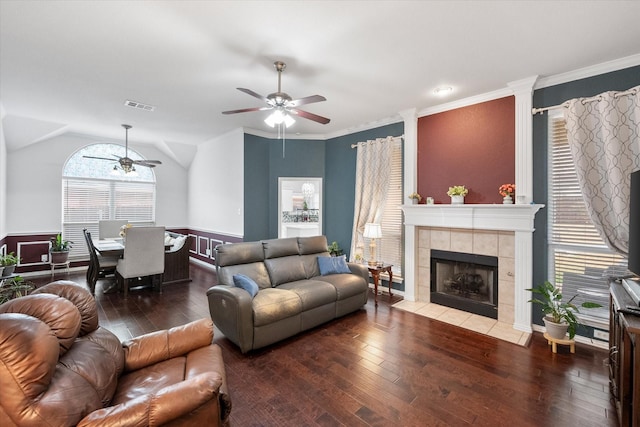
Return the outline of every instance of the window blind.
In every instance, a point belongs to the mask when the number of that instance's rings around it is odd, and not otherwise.
[[[394,143],[392,155],[390,183],[386,201],[381,220],[382,236],[378,250],[380,254],[380,259],[387,263],[393,264],[393,269],[394,278],[402,278],[403,224],[403,215],[400,207],[403,203],[403,147],[401,138],[398,138]]]
[[[568,142],[564,117],[560,114],[549,118],[549,175],[548,237],[550,277],[562,290],[564,301],[577,294],[575,301],[578,305],[587,300],[600,303],[604,308],[588,311],[589,315],[599,318],[601,323],[608,323],[608,276],[623,275],[626,270],[626,259],[609,249],[599,235],[589,216],[583,199]]]

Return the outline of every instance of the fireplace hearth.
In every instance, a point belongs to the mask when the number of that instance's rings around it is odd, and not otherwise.
[[[491,318],[498,319],[498,257],[431,249],[431,302]]]

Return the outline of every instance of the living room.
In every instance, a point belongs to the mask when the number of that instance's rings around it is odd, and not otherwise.
[[[17,252],[19,244],[46,241],[64,227],[60,177],[66,162],[75,151],[92,143],[124,144],[121,123],[132,123],[128,142],[146,159],[159,159],[163,164],[155,168],[156,190],[155,222],[175,231],[195,235],[192,260],[211,266],[213,249],[216,243],[260,240],[278,237],[278,177],[322,177],[324,193],[323,234],[343,248],[351,248],[356,156],[352,144],[389,136],[404,136],[404,196],[414,191],[435,198],[436,204],[447,204],[446,187],[464,183],[473,191],[466,200],[468,204],[502,203],[496,187],[509,181],[531,188],[527,202],[548,206],[547,135],[548,114],[521,118],[521,96],[511,84],[538,75],[530,84],[530,107],[556,106],[572,98],[593,96],[608,91],[624,91],[640,84],[640,53],[631,41],[639,39],[632,17],[638,6],[624,1],[606,5],[619,13],[618,20],[632,20],[625,26],[608,19],[605,25],[624,29],[592,48],[576,48],[568,56],[555,46],[549,46],[549,55],[556,64],[515,71],[496,85],[492,72],[501,67],[490,49],[483,50],[485,74],[458,73],[455,85],[474,87],[451,98],[402,100],[368,115],[335,112],[335,104],[350,104],[349,98],[329,97],[326,87],[313,82],[313,74],[332,74],[332,55],[323,55],[324,67],[302,54],[302,47],[272,48],[253,39],[245,44],[227,38],[212,49],[241,51],[254,43],[248,60],[231,62],[245,64],[251,70],[217,69],[219,62],[203,64],[189,58],[190,67],[200,67],[199,80],[190,75],[191,86],[180,91],[210,92],[211,107],[191,112],[189,103],[174,97],[172,111],[185,120],[180,129],[167,129],[169,100],[152,94],[170,90],[171,80],[153,83],[153,67],[169,67],[167,63],[149,59],[149,69],[141,69],[141,78],[127,62],[157,44],[150,42],[127,49],[127,43],[115,35],[118,25],[106,25],[90,36],[92,20],[81,24],[76,31],[87,31],[88,45],[76,52],[77,63],[88,75],[72,74],[64,67],[40,73],[36,70],[59,53],[45,42],[73,47],[80,42],[76,35],[54,41],[41,34],[38,45],[20,44],[27,32],[38,33],[37,25],[74,27],[60,16],[75,9],[67,4],[56,12],[56,1],[45,7],[52,13],[49,24],[29,18],[43,19],[35,6],[29,7],[2,1],[2,75],[0,145],[0,249]],[[273,89],[276,76],[271,64],[285,58],[289,66],[282,76],[284,89],[299,96],[317,92],[327,96],[328,102],[307,107],[309,111],[332,117],[331,131],[311,122],[301,131],[289,130],[283,139],[262,124],[262,112],[223,117],[222,110],[259,104],[234,88],[243,85],[264,94]],[[101,116],[98,112],[78,112],[74,119],[55,114],[55,101],[45,103],[26,90],[27,86],[48,87],[47,98],[58,97],[57,85],[70,92],[75,84],[82,87],[89,105],[102,96],[119,105],[129,98],[160,105],[156,112],[122,110],[119,114],[102,116],[100,128],[81,123],[84,115]],[[473,157],[499,150],[504,140],[495,138],[498,124],[510,123],[506,162],[456,168],[459,152],[430,154],[456,139],[469,146]],[[549,279],[548,221],[544,207],[535,214],[535,230],[532,234],[530,287]],[[116,23],[118,18],[133,20],[144,6],[114,10],[101,5],[97,12],[78,5],[77,13],[83,17],[104,12]],[[41,260],[41,253],[24,250],[19,273],[48,273],[48,263]],[[516,139],[522,138],[523,124],[528,122],[529,168],[524,174],[517,164]],[[373,99],[359,95],[358,102],[381,105],[396,89],[387,80],[367,87],[372,93],[380,89],[384,94]],[[190,24],[175,5],[162,13],[157,22],[172,23],[172,33]],[[84,79],[114,79],[114,100],[104,88],[92,94],[82,83]],[[520,38],[518,46],[501,46],[500,50],[527,50],[536,44],[536,32],[544,32],[545,26],[530,25],[531,38]],[[417,297],[407,291],[418,287],[418,281],[407,274],[392,288],[409,301]],[[427,135],[428,121],[447,116],[452,118],[444,135]],[[198,19],[183,33],[188,42],[203,43],[198,34],[207,24]],[[261,2],[254,14],[280,12],[286,22],[296,16],[275,2],[273,12],[265,10],[271,2]],[[414,56],[422,55],[412,38],[393,40]],[[364,44],[363,51],[375,57],[375,47],[396,48],[379,39]],[[376,13],[350,5],[362,14],[356,28],[362,31],[361,20],[379,22]],[[114,61],[123,71],[110,77],[100,76],[100,68]],[[91,50],[90,42],[113,38],[113,52],[105,49]],[[396,70],[412,66],[410,58],[399,65],[389,65],[385,74],[397,74],[396,81],[405,78]],[[541,314],[532,307],[528,315],[534,327],[542,328]],[[206,87],[207,80],[224,79],[227,91]],[[549,25],[546,41],[560,37],[562,27]],[[411,266],[416,253],[404,252],[404,268]],[[205,6],[206,16],[230,5]],[[395,16],[404,9],[386,4],[384,9]],[[420,40],[435,39],[444,33],[422,33]],[[499,2],[481,2],[491,11],[499,10]],[[331,40],[334,51],[351,36],[347,32],[342,41]],[[491,106],[502,101],[510,105],[497,113]],[[503,20],[515,19],[516,9],[509,8]],[[216,92],[230,104],[213,104]],[[452,54],[448,58],[462,69],[466,65]],[[335,77],[338,92],[350,91]],[[549,61],[536,49],[535,62]],[[427,75],[428,64],[420,58],[421,71]],[[539,16],[548,11],[526,5]],[[25,81],[20,81],[18,66],[24,67]],[[414,87],[415,92],[432,92],[432,88]],[[462,12],[459,23],[474,20]],[[173,78],[181,81],[182,69],[176,70]],[[361,74],[366,75],[369,65],[363,61]],[[212,129],[200,123],[223,123]],[[301,69],[310,74],[302,78],[295,76]],[[177,52],[173,62],[186,61]],[[303,16],[317,12],[310,6]],[[189,135],[189,126],[199,131]],[[241,75],[230,80],[226,74]],[[358,103],[349,108],[360,111]],[[81,261],[72,266],[83,269]],[[600,8],[593,15],[606,13]],[[464,126],[468,133],[457,133]]]

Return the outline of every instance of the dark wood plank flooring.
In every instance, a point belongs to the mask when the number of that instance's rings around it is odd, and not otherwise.
[[[216,329],[214,341],[222,347],[233,406],[231,416],[232,426],[607,426],[616,426],[617,422],[608,387],[608,369],[604,363],[608,352],[577,344],[575,354],[570,354],[567,347],[559,347],[559,354],[553,354],[541,334],[535,333],[529,348],[525,348],[390,307],[387,294],[379,298],[380,304],[376,309],[371,298],[364,309],[268,348],[244,355]],[[205,290],[217,283],[213,271],[191,264],[192,283],[166,286],[162,294],[147,289],[133,290],[126,301],[118,294],[102,294],[101,289],[109,280],[99,280],[96,293],[101,324],[123,340],[141,334],[182,324],[209,315]],[[86,285],[84,273],[56,273],[56,279],[68,279]],[[49,277],[30,278],[38,284],[48,283]]]

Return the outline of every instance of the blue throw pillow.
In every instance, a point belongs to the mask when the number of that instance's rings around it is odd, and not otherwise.
[[[318,264],[321,275],[337,274],[344,273],[352,273],[348,266],[346,262],[346,256],[343,255],[339,257],[321,256],[318,257]]]
[[[259,288],[255,281],[249,277],[239,274],[233,276],[234,285],[241,288],[245,290],[250,294],[252,298],[259,292]]]

